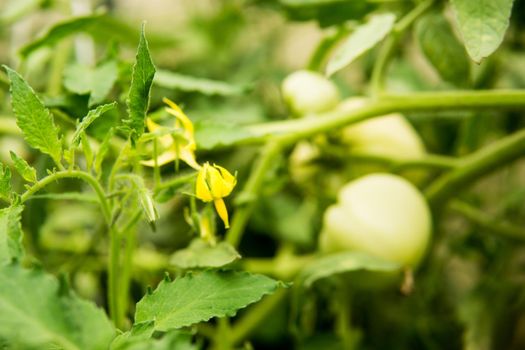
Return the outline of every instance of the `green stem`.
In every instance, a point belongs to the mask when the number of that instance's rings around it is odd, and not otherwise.
[[[120,307],[119,298],[119,287],[120,261],[121,237],[118,231],[111,227],[109,228],[110,246],[108,262],[108,303],[110,316],[117,328],[123,328],[124,324],[124,317]]]
[[[60,94],[62,87],[63,71],[66,66],[73,43],[71,39],[69,39],[57,45],[54,51],[54,56],[51,62],[50,74],[49,77],[46,90],[49,96],[56,96]]]
[[[140,207],[132,216],[130,220],[126,223],[119,236],[124,242],[123,265],[122,263],[119,288],[117,290],[117,301],[119,302],[118,309],[121,314],[118,318],[123,326],[126,319],[126,311],[128,310],[129,302],[129,292],[131,280],[131,273],[133,262],[133,255],[136,245],[136,237],[137,233],[135,228],[138,221],[142,215],[142,210]]]
[[[287,289],[280,289],[272,295],[266,297],[260,302],[255,305],[241,318],[235,323],[231,329],[230,338],[230,342],[234,345],[239,343],[249,337],[252,332],[260,326],[261,322],[265,321],[275,309],[283,301],[287,294]]]
[[[432,185],[424,192],[431,206],[437,211],[453,196],[466,187],[475,180],[505,164],[525,155],[525,129],[516,133],[503,138],[467,156],[461,158],[460,166],[450,172],[443,175],[431,184]]]
[[[64,178],[80,179],[90,185],[97,195],[100,205],[103,214],[107,224],[110,225],[111,221],[111,212],[110,207],[105,195],[103,188],[95,178],[89,174],[85,172],[77,170],[66,170],[64,171],[60,171],[49,175],[40,180],[32,186],[21,195],[21,201],[24,202],[30,199],[33,194],[41,190],[50,184]]]
[[[351,153],[344,156],[356,162],[367,162],[383,164],[391,168],[396,172],[410,168],[423,168],[447,170],[453,169],[459,165],[459,162],[457,158],[434,154],[426,154],[420,158],[408,159],[397,159],[380,155],[363,153]]]
[[[251,135],[248,140],[242,140],[246,143],[264,143],[277,136],[289,136],[291,141],[295,141],[333,130],[355,123],[375,117],[396,112],[402,113],[413,112],[431,112],[453,110],[483,110],[492,108],[499,109],[525,108],[525,90],[479,90],[473,91],[425,92],[396,95],[392,94],[384,95],[376,99],[371,99],[368,104],[360,108],[341,108],[309,118],[297,119],[252,125],[247,128]]]
[[[98,181],[91,175],[83,171],[71,170],[67,170],[54,173],[40,180],[21,195],[21,201],[24,202],[30,199],[33,194],[41,190],[50,184],[64,178],[81,179],[91,186],[97,195],[104,218],[108,227],[110,239],[110,253],[108,261],[108,304],[111,316],[118,328],[123,325],[123,313],[120,311],[118,297],[118,280],[120,263],[119,251],[120,253],[120,240],[119,233],[113,227],[112,222],[110,205],[106,197],[104,190]]]
[[[259,194],[260,189],[264,182],[267,172],[280,152],[282,148],[281,142],[277,139],[267,143],[262,152],[258,160],[254,165],[246,184],[242,192],[238,197],[239,201],[241,202],[233,217],[231,226],[226,235],[226,240],[235,247],[239,245],[246,225],[256,203],[256,199]]]
[[[197,172],[193,172],[188,174],[177,176],[169,180],[165,181],[161,183],[157,186],[155,187],[153,192],[156,194],[165,189],[178,186],[187,183],[197,176]]]
[[[389,36],[381,47],[372,72],[371,79],[371,89],[374,96],[380,95],[384,89],[384,80],[388,64],[392,57],[398,45],[397,45],[404,32],[414,23],[416,19],[429,9],[433,4],[435,0],[427,0],[418,4],[413,10],[408,13],[401,19],[397,22]]]
[[[501,223],[475,207],[465,202],[459,200],[455,200],[450,204],[450,208],[460,214],[479,227],[496,234],[521,241],[525,241],[525,230],[521,227],[506,223]]]

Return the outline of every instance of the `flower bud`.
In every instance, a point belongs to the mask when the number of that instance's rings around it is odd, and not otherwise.
[[[340,96],[335,84],[320,74],[312,71],[301,70],[293,73],[286,77],[282,84],[282,94],[283,98],[293,113],[299,116],[310,114],[321,113],[329,110],[335,107],[340,102]]]

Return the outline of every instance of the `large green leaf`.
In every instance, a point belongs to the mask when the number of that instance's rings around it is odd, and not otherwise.
[[[171,264],[183,269],[211,267],[220,267],[231,263],[241,257],[234,247],[226,242],[221,242],[215,245],[212,245],[200,239],[194,239],[187,248],[179,250],[172,255],[170,259]]]
[[[81,142],[81,136],[92,123],[103,114],[110,110],[115,108],[118,103],[114,102],[113,103],[102,105],[94,109],[89,111],[87,115],[85,116],[77,127],[74,134],[72,138],[72,144],[77,145]]]
[[[60,163],[62,152],[62,147],[57,128],[49,111],[35,93],[34,91],[18,73],[6,66],[4,66],[8,74],[11,84],[12,107],[17,119],[17,124],[23,132],[25,140],[33,147],[44,153],[49,154],[57,164]]]
[[[499,46],[502,42],[506,31],[509,25],[509,20],[513,4],[513,0],[451,0],[452,6],[456,16],[466,49],[472,60],[478,63],[484,58],[492,54]]]
[[[323,257],[316,260],[303,269],[299,277],[303,285],[308,288],[315,282],[319,280],[336,274],[361,270],[385,272],[396,271],[400,270],[401,267],[397,264],[360,252],[344,252]]]
[[[10,151],[10,155],[13,162],[13,164],[18,173],[27,181],[32,183],[37,182],[37,178],[36,171],[33,167],[28,164],[26,160],[20,157],[14,153],[15,152]]]
[[[10,262],[14,259],[19,259],[23,256],[22,237],[23,236],[20,223],[23,206],[19,205],[15,205],[0,210],[0,264],[4,264]]]
[[[326,74],[329,76],[333,74],[348,65],[360,56],[372,48],[382,40],[389,34],[393,27],[396,19],[395,15],[388,13],[372,16],[368,22],[356,28],[345,41],[336,51],[329,61],[326,68]]]
[[[101,64],[98,66],[93,68],[85,65],[75,64],[68,67],[64,72],[64,86],[71,92],[82,95],[85,94],[90,94],[89,103],[90,106],[103,102],[118,78],[118,70],[117,63],[111,60]]]
[[[239,95],[247,90],[243,87],[230,84],[225,82],[195,77],[176,73],[165,70],[158,70],[155,76],[154,83],[159,86],[171,89],[192,92],[198,92],[207,95],[219,95],[226,96]]]
[[[133,67],[132,79],[127,101],[128,109],[128,117],[124,122],[128,129],[132,141],[135,143],[144,131],[145,119],[149,104],[150,90],[155,73],[155,68],[151,59],[145,34],[143,24],[136,56],[136,61]]]
[[[463,46],[459,42],[454,34],[448,21],[441,14],[431,14],[421,19],[418,23],[416,31],[422,51],[443,79],[458,86],[464,86],[468,83],[470,76],[470,63]]]
[[[171,282],[164,279],[152,294],[147,295],[137,304],[135,318],[135,322],[154,321],[154,329],[158,331],[165,331],[180,328],[211,319],[213,317],[234,316],[238,310],[261,299],[264,295],[273,293],[279,287],[285,286],[284,284],[262,275],[251,274],[246,272],[224,271],[205,271],[197,273],[188,274]]]
[[[0,267],[0,338],[4,338],[13,349],[47,349],[51,348],[73,350],[96,349],[108,349],[115,332],[113,327],[102,310],[97,308],[94,304],[80,299],[75,295],[67,291],[64,286],[60,286],[56,279],[40,270],[26,270],[15,264]]]

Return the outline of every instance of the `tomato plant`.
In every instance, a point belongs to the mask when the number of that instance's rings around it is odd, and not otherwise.
[[[525,184],[523,178],[525,87],[525,0],[268,0],[145,1],[73,0],[6,0],[0,3],[0,340],[1,349],[319,349],[517,349],[525,348],[523,266]]]

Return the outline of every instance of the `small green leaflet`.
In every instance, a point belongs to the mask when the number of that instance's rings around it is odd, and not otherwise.
[[[306,288],[309,288],[314,282],[332,275],[347,272],[361,270],[385,272],[390,272],[399,271],[401,267],[397,264],[389,262],[379,258],[360,252],[342,252],[344,253],[333,254],[317,259],[302,270],[299,279]]]
[[[145,34],[145,26],[143,23],[136,57],[136,61],[133,67],[132,79],[127,101],[128,111],[128,118],[123,121],[129,132],[133,145],[144,132],[146,113],[148,109],[151,87],[155,73],[155,68],[151,59]]]
[[[88,113],[82,120],[77,127],[75,132],[72,138],[72,144],[78,146],[81,140],[81,136],[92,123],[103,114],[110,110],[114,109],[118,103],[114,102],[112,103],[99,106],[95,109],[89,111]]]
[[[345,41],[336,51],[329,61],[326,68],[326,75],[330,76],[348,65],[360,56],[372,48],[387,36],[393,28],[396,16],[390,13],[374,15],[368,22],[356,28]]]
[[[12,205],[14,206],[7,207],[0,210],[0,265],[9,263],[14,259],[20,259],[23,255],[23,250],[22,241],[23,235],[20,222],[23,209],[23,205]]]
[[[200,239],[194,239],[187,248],[176,251],[170,258],[170,263],[179,268],[186,269],[212,267],[220,267],[231,263],[241,257],[234,247],[226,242],[221,242],[215,245],[212,245]]]
[[[11,172],[10,168],[1,163],[0,164],[0,198],[6,200],[6,201],[10,201],[11,195]]]
[[[112,60],[103,63],[93,68],[85,65],[75,64],[68,67],[64,72],[64,86],[70,91],[79,95],[90,94],[89,103],[89,107],[103,102],[118,78],[118,70],[117,63]]]
[[[27,182],[35,183],[37,180],[36,170],[31,166],[25,160],[14,153],[14,152],[10,151],[10,155],[16,170]]]
[[[240,95],[246,91],[246,88],[230,84],[225,82],[201,78],[180,74],[165,70],[157,70],[154,80],[154,84],[166,88],[184,91],[197,92],[207,95],[214,95],[229,96]]]
[[[451,0],[451,2],[467,52],[474,62],[480,63],[482,59],[488,57],[499,47],[503,40],[506,31],[509,25],[509,20],[512,10],[513,0]]]
[[[65,286],[60,286],[56,278],[39,269],[30,270],[24,269],[17,264],[11,264],[0,267],[0,325],[0,338],[5,339],[11,348],[24,349],[47,349],[51,348],[73,350],[102,350],[108,349],[111,341],[114,337],[115,331],[103,310],[99,309],[92,303],[80,299],[72,292],[64,291]]]
[[[4,65],[9,77],[11,84],[12,107],[17,119],[17,124],[23,132],[25,140],[33,147],[51,156],[55,163],[60,164],[62,153],[62,145],[58,134],[58,130],[49,111],[37,96],[34,91],[18,73]]]
[[[226,271],[207,271],[191,274],[188,274],[171,282],[166,280],[162,281],[154,292],[147,295],[137,303],[135,318],[135,322],[140,322],[154,321],[154,329],[158,331],[166,331],[192,325],[199,322],[206,321],[214,317],[234,316],[238,310],[260,300],[264,295],[273,293],[280,287],[287,286],[283,283],[262,275],[252,274],[246,272]]]
[[[464,49],[463,45],[460,44],[447,20],[440,14],[436,13],[425,16],[418,21],[416,29],[416,33],[422,50],[426,57],[435,68],[443,80],[450,82],[458,86],[464,86],[469,82],[470,76],[470,62]]]

